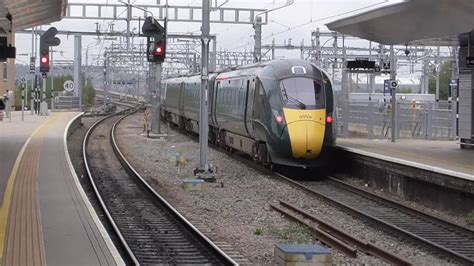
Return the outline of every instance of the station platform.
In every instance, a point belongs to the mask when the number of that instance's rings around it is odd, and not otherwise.
[[[352,153],[375,158],[412,167],[470,181],[474,181],[474,150],[461,150],[457,141],[438,141],[416,140],[398,140],[394,144],[389,140],[348,139],[344,138],[337,138],[337,145],[339,148]]]
[[[1,265],[124,265],[123,261],[97,216],[81,186],[71,163],[66,146],[66,131],[71,122],[79,113],[70,112],[52,113],[48,116],[36,116],[25,113],[25,121],[21,122],[21,112],[12,112],[12,122],[5,120],[0,123],[0,190],[2,202],[0,213],[0,235]]]

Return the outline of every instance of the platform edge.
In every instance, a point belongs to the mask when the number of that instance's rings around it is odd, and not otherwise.
[[[63,137],[64,145],[64,149],[67,163],[74,180],[74,182],[92,218],[98,229],[117,265],[126,265],[122,258],[112,241],[106,230],[103,225],[100,221],[96,213],[83,189],[81,184],[79,183],[79,179],[77,175],[71,160],[68,149],[67,140],[69,129],[74,122],[78,119],[83,116],[83,112],[77,115],[72,119],[70,120],[65,129]]]
[[[382,160],[395,163],[417,168],[424,170],[442,174],[471,181],[474,181],[474,175],[470,175],[465,173],[449,170],[442,168],[414,162],[409,161],[398,158],[366,151],[341,145],[337,145],[337,147],[345,151],[357,154]]]

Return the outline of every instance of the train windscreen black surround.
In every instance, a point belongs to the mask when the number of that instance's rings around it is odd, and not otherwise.
[[[285,106],[292,107],[298,107],[302,109],[321,109],[325,108],[325,104],[324,91],[321,85],[317,80],[301,77],[294,77],[281,80],[280,87]]]

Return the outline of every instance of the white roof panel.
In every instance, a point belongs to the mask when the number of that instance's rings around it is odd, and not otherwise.
[[[456,41],[456,36],[474,30],[474,0],[405,0],[407,1],[397,3],[338,20],[327,24],[328,28],[335,31],[369,40],[384,44],[404,44],[422,40],[431,39],[426,41],[436,45],[436,43],[451,44]]]

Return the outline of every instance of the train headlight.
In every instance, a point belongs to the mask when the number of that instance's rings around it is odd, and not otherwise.
[[[279,124],[283,124],[284,122],[284,118],[281,116],[276,116],[276,122]]]
[[[277,112],[279,111],[273,110],[273,114],[277,123],[278,124],[283,125],[285,122],[285,120],[283,116],[279,114],[281,113]]]

